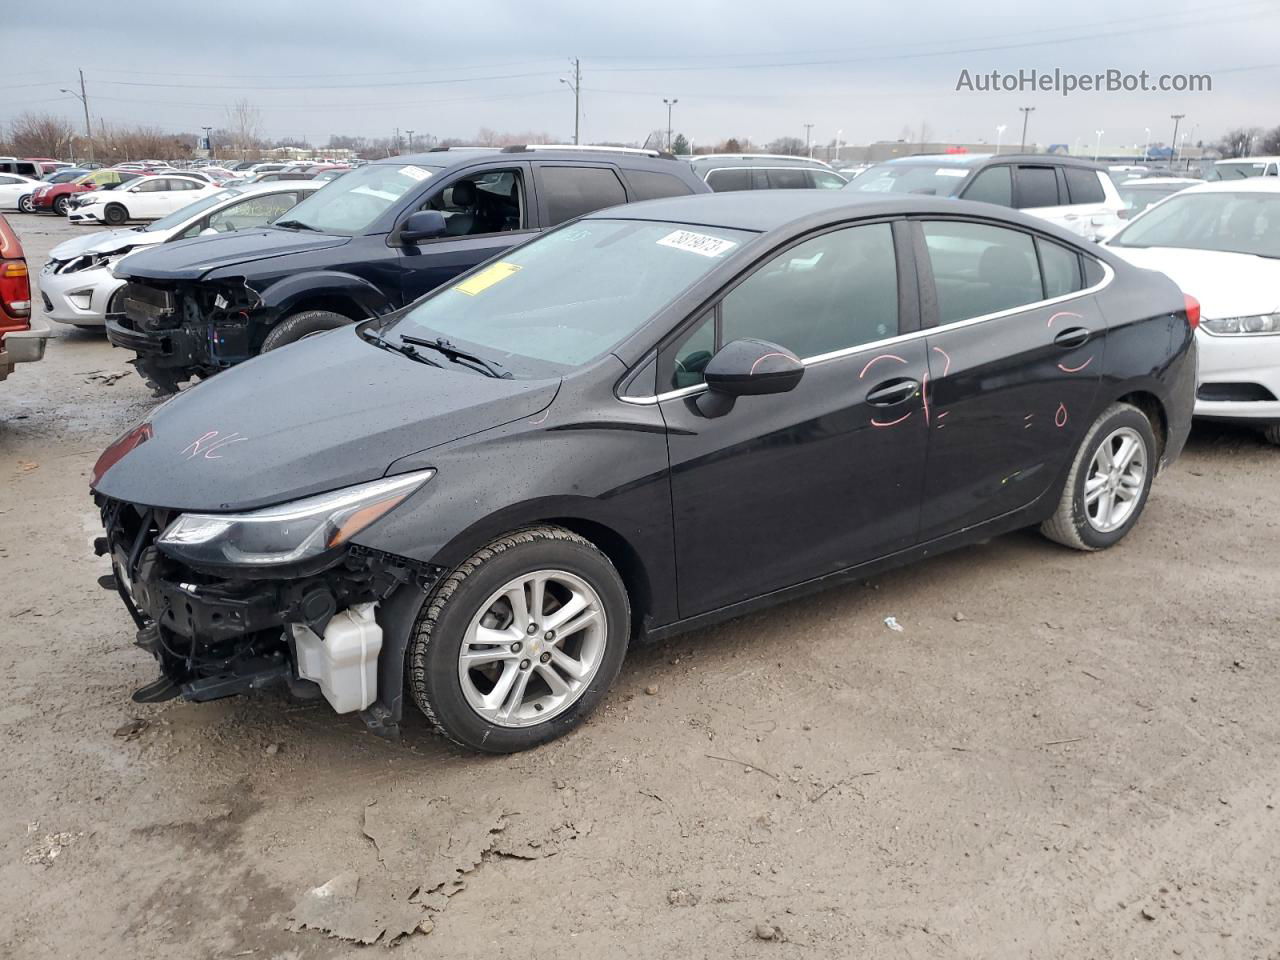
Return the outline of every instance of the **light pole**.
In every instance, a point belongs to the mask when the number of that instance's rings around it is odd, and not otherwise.
[[[1022,131],[1022,135],[1020,147],[1020,152],[1024,152],[1026,147],[1026,138],[1029,118],[1029,114],[1036,109],[1034,106],[1018,107],[1021,113],[1022,112],[1024,117]]]
[[[574,125],[574,144],[579,145],[580,129],[580,101],[581,79],[580,60],[576,58],[572,61],[575,67],[572,81],[564,77],[560,78],[560,82],[566,84],[573,93],[575,103],[574,108],[575,112]]]
[[[205,135],[204,141],[205,151],[210,160],[214,160],[214,154],[211,136],[212,127],[207,125],[201,127],[204,131]]]
[[[1094,157],[1093,158],[1096,163],[1100,152],[1100,145],[1101,137],[1105,131],[1101,129],[1095,131],[1097,139],[1096,141]]]
[[[1001,124],[996,127],[997,135],[996,155],[1000,153],[1003,135],[1007,128],[1007,124]]]
[[[668,116],[667,133],[667,151],[671,153],[672,147],[672,112],[674,105],[678,103],[678,98],[663,98],[663,102],[667,107]]]
[[[803,124],[806,131],[805,146],[806,154],[810,157],[812,157],[811,132],[813,126],[812,122]]]
[[[1175,124],[1171,141],[1171,150],[1175,149],[1179,149],[1179,156],[1180,152],[1178,145],[1178,132],[1180,121],[1185,117],[1185,113],[1171,114],[1170,118],[1174,120]]]
[[[1143,157],[1144,162],[1147,162],[1149,158],[1150,128],[1144,128],[1145,134]]]
[[[92,163],[95,159],[94,154],[94,150],[87,98],[85,91],[84,79],[82,70],[79,71],[80,87],[80,93],[64,88],[59,91],[70,94],[80,100],[83,106],[86,126],[86,135],[89,145],[89,158]]]
[[[834,158],[837,164],[840,162],[840,150],[842,133],[843,133],[842,129],[838,129],[837,132],[835,142],[835,156]]]

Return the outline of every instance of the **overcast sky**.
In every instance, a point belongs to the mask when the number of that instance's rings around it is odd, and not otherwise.
[[[667,122],[663,97],[675,97],[674,127],[699,144],[737,135],[765,141],[785,134],[803,138],[808,122],[815,142],[892,139],[926,124],[936,140],[992,142],[1001,123],[1005,145],[1018,142],[1021,105],[1034,105],[1028,140],[1042,144],[1092,142],[1101,127],[1103,145],[1121,145],[1171,139],[1171,113],[1185,113],[1194,139],[1214,139],[1231,125],[1280,125],[1276,92],[1280,78],[1280,0],[1229,0],[1216,7],[1186,0],[1117,4],[1109,0],[996,0],[987,3],[917,0],[880,4],[811,0],[802,4],[760,0],[588,4],[566,0],[434,0],[311,0],[304,4],[215,0],[209,2],[35,3],[11,6],[0,32],[0,61],[6,68],[0,123],[24,110],[55,111],[82,124],[81,104],[58,89],[76,86],[83,67],[94,120],[150,123],[179,132],[225,124],[227,105],[244,96],[261,109],[265,135],[303,137],[322,145],[332,133],[388,137],[394,129],[469,138],[482,126],[502,131],[544,131],[569,140],[573,127],[570,57],[582,58],[583,140],[638,141]],[[1015,72],[1022,68],[1090,73],[1107,69],[1213,74],[1210,93],[957,93],[960,70]]]

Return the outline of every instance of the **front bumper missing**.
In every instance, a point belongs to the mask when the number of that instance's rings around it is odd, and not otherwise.
[[[135,701],[150,702],[178,698],[200,703],[283,683],[301,695],[314,696],[318,688],[299,677],[289,637],[291,624],[302,624],[321,636],[335,614],[356,604],[386,601],[392,611],[404,606],[406,598],[421,600],[443,573],[442,569],[352,545],[323,568],[288,578],[229,579],[190,569],[160,552],[154,541],[175,513],[98,498],[107,535],[95,540],[95,552],[111,557],[113,572],[102,585],[118,592],[137,627],[136,644],[156,658],[162,676],[134,692]],[[394,735],[398,728],[402,681],[402,660],[409,624],[396,623],[397,638],[385,646],[379,662],[378,698],[361,716],[375,733]],[[395,657],[397,670],[387,673],[385,659]]]

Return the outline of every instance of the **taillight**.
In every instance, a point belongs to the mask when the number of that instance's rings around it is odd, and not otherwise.
[[[15,317],[27,317],[30,312],[30,289],[27,265],[23,260],[7,260],[0,263],[0,304],[9,315]]]
[[[1185,310],[1189,327],[1194,331],[1200,325],[1201,309],[1200,302],[1194,297],[1188,294],[1184,294]]]

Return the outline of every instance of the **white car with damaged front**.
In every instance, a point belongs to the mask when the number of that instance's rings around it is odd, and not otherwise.
[[[113,267],[132,252],[167,242],[260,227],[291,209],[299,200],[325,185],[306,180],[224,188],[146,226],[102,231],[69,240],[53,248],[37,282],[48,318],[80,327],[102,327],[115,295],[126,283],[113,275]]]
[[[1260,427],[1271,442],[1280,444],[1280,178],[1260,178],[1215,182],[1191,187],[1152,205],[1106,243],[1107,248],[1135,265],[1163,272],[1201,303],[1201,319],[1197,335],[1199,354],[1197,398],[1194,412],[1197,417],[1238,421]]]

